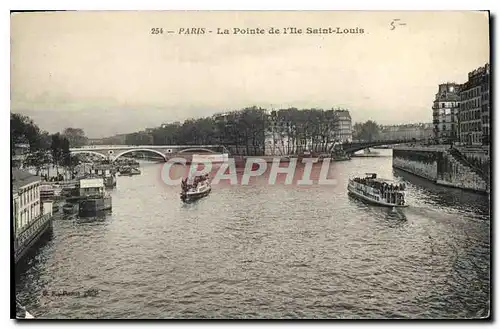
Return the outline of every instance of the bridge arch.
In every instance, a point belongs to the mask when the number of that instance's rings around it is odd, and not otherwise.
[[[167,160],[167,159],[165,155],[159,151],[151,149],[143,148],[145,149],[132,149],[122,152],[115,156],[113,161],[115,161],[120,157],[128,153],[135,152],[151,152],[159,155],[165,159],[166,162]]]
[[[73,155],[84,154],[91,154],[98,155],[106,159],[108,159],[108,156],[105,154],[100,153],[95,151],[87,150],[83,150],[79,151],[73,151],[69,152]]]
[[[213,154],[218,153],[214,151],[206,148],[188,148],[186,149],[181,150],[177,153],[184,153],[190,151],[205,151],[211,153],[215,153]]]

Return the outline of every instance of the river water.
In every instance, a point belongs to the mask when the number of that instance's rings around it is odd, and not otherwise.
[[[162,164],[142,163],[142,176],[118,177],[117,188],[112,191],[113,213],[102,217],[87,220],[61,217],[54,219],[52,236],[16,268],[16,296],[36,318],[382,318],[473,318],[487,316],[490,305],[490,228],[489,205],[487,197],[440,187],[401,172],[392,172],[390,150],[384,150],[385,158],[354,158],[350,161],[333,163],[337,184],[302,187],[266,184],[263,177],[256,179],[247,186],[214,186],[209,197],[184,206],[179,199],[179,187],[165,185],[161,180]],[[380,176],[406,182],[410,207],[398,212],[368,205],[346,195],[347,177],[376,171]]]

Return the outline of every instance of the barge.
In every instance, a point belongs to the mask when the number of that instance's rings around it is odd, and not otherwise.
[[[78,210],[79,216],[83,216],[92,215],[99,212],[108,210],[112,210],[112,199],[110,195],[106,192],[103,178],[90,178],[86,179],[82,179],[80,182],[80,199],[78,203]]]

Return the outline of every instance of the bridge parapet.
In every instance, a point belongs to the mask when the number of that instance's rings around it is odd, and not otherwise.
[[[345,152],[349,153],[353,153],[367,148],[384,145],[406,144],[411,143],[418,143],[427,140],[407,139],[400,139],[396,140],[385,140],[371,141],[361,142],[343,143],[342,146]]]
[[[124,145],[113,145],[109,146],[95,145],[76,148],[70,148],[70,152],[73,154],[85,154],[85,153],[98,155],[114,161],[118,158],[124,155],[135,151],[148,152],[154,153],[161,156],[166,160],[171,155],[186,153],[198,153],[202,152],[215,153],[228,153],[226,148],[222,145],[134,145],[130,146]]]

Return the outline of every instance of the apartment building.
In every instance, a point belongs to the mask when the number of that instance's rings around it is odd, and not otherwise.
[[[461,98],[460,93],[461,89],[461,85],[456,83],[445,83],[439,85],[437,94],[436,93],[432,108],[433,114],[434,136],[440,144],[447,144],[458,140],[459,136],[459,120],[460,102]]]
[[[485,66],[477,68],[468,74],[468,81],[462,85],[460,95],[460,126],[459,139],[461,143],[466,144],[475,145],[488,144],[490,139],[490,98],[489,94],[490,84],[490,65],[486,64]]]

